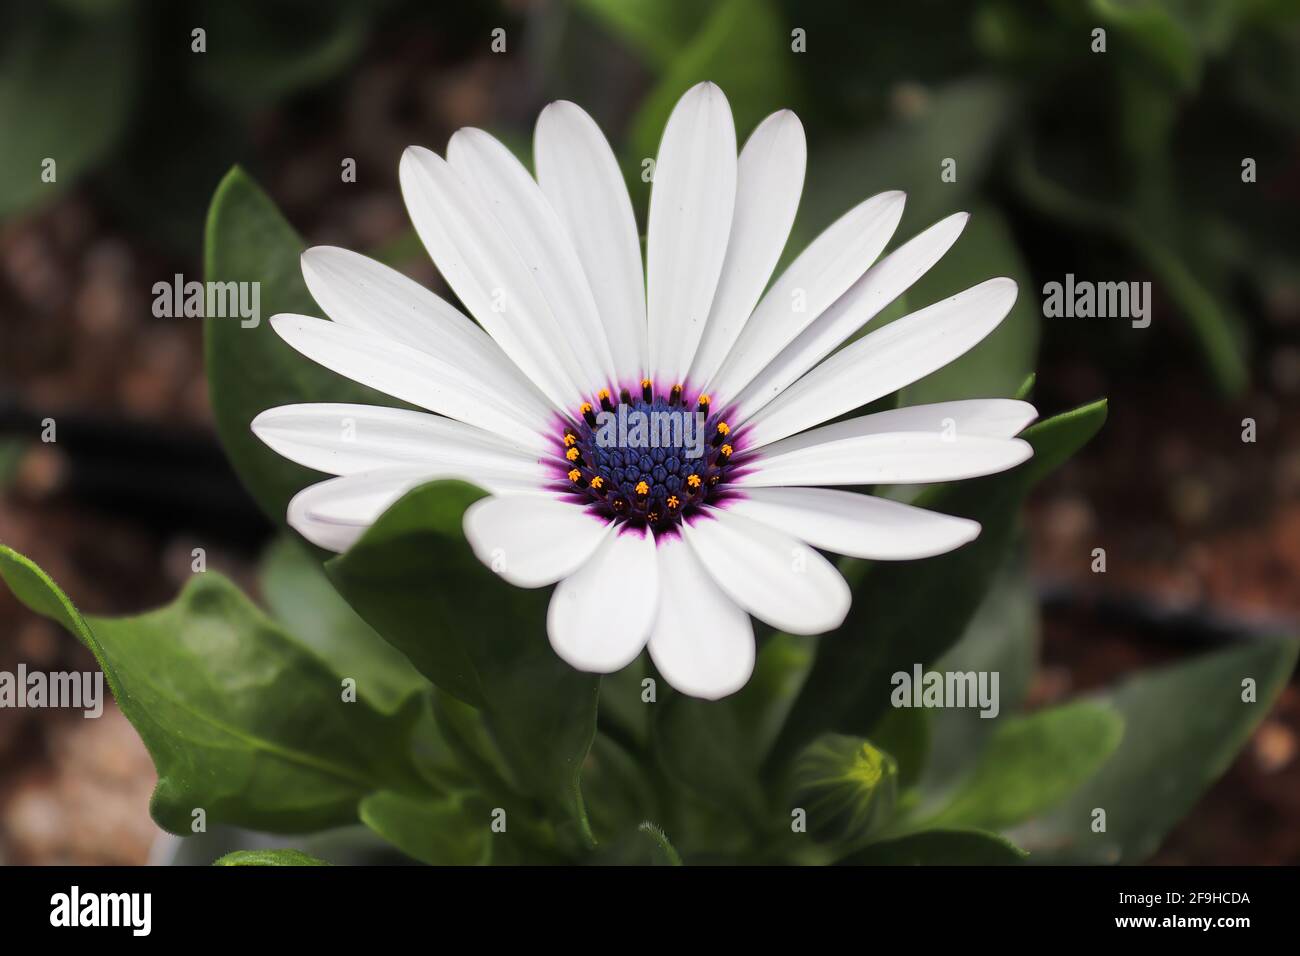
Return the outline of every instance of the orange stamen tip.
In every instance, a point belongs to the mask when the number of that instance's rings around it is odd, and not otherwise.
[[[576,461],[580,456],[579,450],[575,447],[571,447],[565,452],[565,457],[570,461]]]
[[[730,429],[726,422],[719,422],[716,427],[717,432],[721,435],[725,436],[730,433]]]
[[[725,457],[729,457],[733,452],[733,447],[729,444],[723,444],[719,450],[721,455]]]
[[[696,474],[692,474],[687,477],[687,483],[690,488],[698,488],[702,483],[701,478]]]
[[[702,406],[708,406],[711,400],[709,395],[705,394],[700,395],[698,400],[698,404]]]
[[[602,399],[609,399],[611,392],[606,388],[602,388],[598,393],[598,398]]]
[[[580,411],[580,414],[585,415],[593,410],[593,406],[589,403],[585,402],[581,404],[579,411]]]
[[[679,507],[681,501],[674,495],[670,495],[666,502],[668,508],[675,509]]]
[[[635,490],[638,495],[647,495],[649,491],[649,486],[645,481],[641,481],[635,486]]]
[[[581,471],[578,469],[573,469],[568,472],[568,477],[571,482],[576,482],[580,479],[581,475]]]
[[[592,488],[597,489],[603,488],[604,480],[602,476],[597,475],[592,478],[590,483]]]
[[[563,442],[566,448],[573,447],[577,441],[576,436],[569,434],[565,434]]]

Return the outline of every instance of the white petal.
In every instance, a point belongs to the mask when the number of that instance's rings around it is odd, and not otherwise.
[[[301,257],[302,272],[311,294],[326,314],[340,324],[377,334],[440,358],[471,373],[494,393],[507,398],[537,422],[549,421],[550,405],[485,331],[449,303],[402,274],[378,262],[343,248],[321,246],[308,249]]]
[[[483,470],[499,476],[511,476],[541,484],[551,477],[535,455],[527,454],[487,431],[447,418],[412,410],[354,404],[314,403],[282,406],[262,411],[251,423],[253,433],[278,454],[308,468],[336,475],[352,474],[389,467],[418,464],[460,469],[471,475]]]
[[[1023,440],[964,435],[949,437],[935,432],[913,432],[873,434],[814,443],[813,432],[806,447],[783,452],[778,444],[762,451],[752,470],[733,479],[745,487],[767,487],[793,485],[822,486],[891,483],[922,483],[965,479],[1005,471],[1030,458],[1033,448]]]
[[[654,537],[646,532],[628,529],[608,535],[584,566],[558,583],[548,608],[547,629],[551,645],[560,657],[574,667],[588,672],[609,673],[622,669],[639,655],[649,636],[659,599],[659,574],[656,562]]]
[[[742,422],[773,399],[893,302],[933,266],[953,245],[969,219],[968,213],[957,213],[942,220],[893,251],[873,266],[839,298],[794,339],[744,388],[736,402],[736,422]]]
[[[309,541],[328,550],[345,551],[392,505],[408,492],[430,481],[441,479],[464,480],[494,493],[530,496],[537,493],[537,482],[522,482],[512,478],[492,479],[481,473],[473,476],[451,469],[439,469],[417,466],[404,466],[337,477],[303,488],[290,502],[287,512],[287,522]]]
[[[616,376],[604,330],[585,274],[563,224],[531,175],[507,147],[481,129],[465,128],[454,133],[447,148],[447,160],[476,190],[485,208],[491,212],[536,281],[563,336],[570,342],[585,375],[580,384],[591,390],[614,383]]]
[[[743,496],[726,502],[726,509],[776,528],[822,550],[873,560],[912,560],[946,553],[974,539],[980,531],[979,522],[930,511],[871,495],[824,488],[797,487],[747,488]]]
[[[822,232],[786,270],[765,295],[707,389],[723,400],[736,396],[787,345],[862,276],[885,247],[901,219],[906,195],[896,191],[878,194],[859,204]]]
[[[709,314],[729,240],[736,190],[737,159],[734,125],[727,99],[716,85],[706,82],[691,88],[679,101],[668,120],[659,149],[650,201],[647,243],[648,333],[651,373],[669,384],[682,382],[689,369]]]
[[[1015,302],[1017,286],[1010,278],[994,278],[880,328],[838,351],[755,414],[744,432],[753,446],[770,443],[836,417],[912,383],[951,362],[977,344],[1001,322]]]
[[[782,253],[797,211],[806,165],[806,146],[803,127],[793,112],[785,109],[768,117],[757,127],[742,150],[739,158],[735,209],[727,249],[711,311],[688,378],[701,385],[710,381],[751,315]]]
[[[509,357],[557,407],[569,409],[581,401],[582,392],[578,384],[583,374],[569,341],[565,339],[541,291],[498,222],[481,205],[471,187],[448,163],[427,149],[408,146],[399,165],[399,177],[404,199],[415,227],[441,274],[463,303]]]
[[[799,540],[776,529],[725,510],[715,509],[683,525],[685,538],[717,584],[736,603],[775,628],[794,634],[819,634],[842,624],[851,602],[850,589],[838,570],[816,551]]]
[[[1030,403],[1009,399],[970,399],[902,407],[844,420],[792,436],[766,446],[764,454],[773,456],[828,442],[868,435],[905,432],[931,432],[948,436],[962,435],[995,438],[1013,438],[1037,417],[1037,410]],[[751,443],[746,449],[760,447]]]
[[[619,378],[625,382],[637,381],[645,374],[647,356],[644,271],[639,233],[630,199],[614,154],[596,123],[577,105],[560,100],[545,107],[538,120],[534,140],[535,171],[541,188],[565,226],[579,258],[605,329]]]
[[[603,520],[589,514],[578,504],[544,496],[512,495],[480,499],[466,510],[464,520],[466,538],[481,561],[510,583],[520,587],[533,588],[551,584],[572,574],[590,557],[613,526]]]
[[[310,486],[301,491],[290,500],[286,517],[287,523],[309,542],[326,550],[339,553],[347,551],[364,533],[370,522],[347,522],[329,521],[312,516],[306,509],[307,493],[317,486]]]
[[[649,641],[649,652],[657,669],[673,688],[685,694],[706,699],[720,699],[744,687],[752,673],[756,656],[753,626],[748,614],[722,592],[689,545],[679,537],[660,538],[657,550],[662,597]]]
[[[295,350],[338,374],[407,402],[493,432],[525,448],[544,452],[553,448],[553,439],[543,435],[543,425],[514,407],[466,369],[444,359],[379,336],[330,321],[305,316],[284,314],[271,317],[272,328]]]

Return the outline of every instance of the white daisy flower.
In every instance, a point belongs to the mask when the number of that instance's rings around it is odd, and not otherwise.
[[[722,90],[706,82],[684,94],[666,124],[654,172],[644,270],[637,223],[615,156],[594,121],[574,103],[556,101],[541,112],[535,135],[536,180],[498,140],[474,128],[453,135],[445,159],[421,147],[409,147],[400,163],[401,190],[416,228],[439,270],[474,319],[392,269],[341,248],[313,247],[301,257],[306,284],[328,319],[278,314],[271,323],[287,343],[315,362],[430,413],[360,405],[308,404],[268,409],[251,426],[279,455],[336,477],[305,488],[289,503],[288,522],[307,539],[326,549],[344,551],[401,495],[428,480],[458,477],[490,492],[466,511],[463,530],[478,557],[513,586],[555,586],[546,627],[556,653],[575,668],[604,674],[623,668],[647,648],[661,675],[684,694],[717,699],[745,685],[755,662],[752,616],[788,633],[816,635],[843,623],[851,589],[822,551],[876,560],[918,559],[949,551],[977,537],[978,523],[843,489],[847,486],[948,481],[1000,472],[1028,459],[1031,446],[1014,436],[1037,415],[1031,404],[1003,399],[948,402],[836,420],[937,370],[981,341],[1006,316],[1017,295],[1014,281],[997,277],[843,344],[930,268],[956,240],[968,217],[951,215],[877,261],[901,218],[905,196],[895,191],[868,198],[829,227],[767,288],[794,220],[805,174],[803,126],[785,110],[763,120],[737,156],[733,118]],[[655,424],[651,441],[634,430],[638,414]]]

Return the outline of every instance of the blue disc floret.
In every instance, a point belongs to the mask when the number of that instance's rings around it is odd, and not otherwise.
[[[601,390],[595,403],[583,403],[575,420],[564,427],[559,446],[571,491],[610,520],[621,520],[658,531],[672,529],[687,515],[720,497],[733,454],[730,426],[711,413],[712,403],[707,394],[688,402],[681,385],[675,384],[664,394],[655,394],[650,380],[642,380],[639,390],[621,389],[616,405],[609,390]]]

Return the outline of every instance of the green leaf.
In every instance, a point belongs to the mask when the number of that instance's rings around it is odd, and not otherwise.
[[[810,834],[823,839],[837,836],[849,841],[861,840],[887,823],[893,812],[898,788],[898,765],[892,757],[864,739],[828,733],[814,741],[801,753],[794,766],[795,803],[806,810]]]
[[[634,661],[619,671],[602,676],[600,684],[598,717],[600,729],[639,749],[648,746],[652,705],[642,699],[644,691],[642,684],[647,678],[647,655],[644,653]]]
[[[792,105],[794,79],[789,37],[775,4],[767,0],[721,0],[701,27],[668,66],[633,118],[629,138],[630,155],[638,161],[656,156],[666,121],[679,98],[693,85],[707,80],[716,83],[726,94],[733,113],[738,139],[741,143],[767,114]],[[633,193],[634,198],[648,192],[638,180]]]
[[[139,616],[124,618],[84,618],[42,569],[18,553],[0,545],[0,574],[20,601],[34,611],[60,623],[93,652],[122,711],[136,728],[152,757],[159,777],[150,808],[159,825],[175,833],[189,833],[194,809],[204,810],[208,824],[223,823],[283,833],[305,832],[354,821],[357,803],[366,793],[382,787],[418,791],[425,788],[406,750],[415,708],[393,716],[382,714],[360,693],[354,702],[344,702],[340,679],[319,658],[259,612],[229,581],[212,571],[194,577],[172,605]]]
[[[687,45],[710,10],[712,4],[698,0],[579,0],[579,6],[601,21],[642,56],[648,64],[658,69],[665,69],[682,48]]]
[[[512,777],[512,773],[485,723],[481,712],[439,688],[433,694],[433,711],[439,736],[454,759],[453,767],[468,773],[473,780],[487,792],[500,798],[518,793],[518,788]]]
[[[762,828],[768,813],[763,791],[759,785],[758,766],[747,731],[737,708],[724,701],[704,701],[682,695],[673,695],[658,702],[653,727],[654,750],[672,780],[713,805],[734,815],[753,828]]]
[[[1028,401],[1032,396],[1036,383],[1036,372],[1031,372],[1022,382],[1013,396],[1016,400]]]
[[[331,579],[352,607],[435,684],[481,711],[486,724],[519,783],[531,794],[562,810],[585,834],[587,825],[579,784],[579,771],[595,732],[598,679],[570,668],[554,654],[544,634],[548,591],[509,587],[480,563],[464,540],[461,523],[465,508],[484,493],[460,482],[434,482],[411,491],[382,515],[351,550],[325,565]]]
[[[1099,24],[1112,29],[1160,70],[1182,91],[1190,91],[1198,87],[1207,55],[1220,52],[1228,45],[1248,4],[1220,3],[1190,3],[1179,0],[1091,0],[1090,7]]]
[[[362,800],[359,810],[361,821],[373,831],[412,858],[431,865],[476,865],[488,862],[491,854],[491,808],[481,800],[460,793],[437,799],[421,798],[386,791],[373,794]]]
[[[605,866],[682,866],[683,862],[679,853],[659,826],[647,820],[612,841],[601,846],[590,862]]]
[[[273,8],[255,4],[206,3],[202,23],[207,31],[207,51],[195,58],[195,79],[198,87],[214,100],[237,110],[248,111],[264,107],[295,92],[326,81],[344,69],[362,50],[368,31],[371,12],[366,6],[335,1],[313,3],[311,17],[282,17]]]
[[[1086,702],[1076,702],[999,723],[974,770],[945,808],[923,825],[927,828],[973,828],[1002,830],[1059,803],[1093,775],[1118,746],[1125,729],[1122,717],[1109,708]]]
[[[951,798],[955,786],[974,769],[989,736],[1005,722],[1015,719],[1026,698],[1036,665],[1038,636],[1038,606],[1022,555],[1017,548],[998,574],[958,642],[937,660],[926,665],[939,672],[998,672],[1000,714],[995,718],[981,717],[978,708],[945,708],[929,711],[912,708],[891,710],[891,714],[927,714],[930,733],[930,754],[919,785],[927,813]],[[888,749],[888,742],[873,731],[872,738]]]
[[[207,317],[204,321],[205,359],[211,404],[220,440],[239,477],[271,520],[283,529],[287,502],[301,488],[322,478],[319,474],[283,459],[250,432],[251,419],[267,408],[302,402],[350,402],[393,406],[395,400],[336,375],[295,352],[274,331],[267,319],[276,313],[320,314],[301,276],[298,258],[305,245],[267,196],[237,167],[228,173],[215,192],[206,224],[204,269],[207,282],[259,282],[259,321],[246,328],[240,318]]]
[[[1191,809],[1204,791],[1225,772],[1282,690],[1296,665],[1297,640],[1262,640],[1133,677],[1096,699],[1122,716],[1127,731],[1118,749],[1099,771],[1059,807],[1019,827],[1012,835],[1032,852],[1036,863],[1139,863],[1155,852],[1170,829]],[[1243,680],[1255,681],[1256,701],[1243,702]],[[1092,832],[1095,809],[1105,810],[1105,832]]]
[[[1090,7],[1104,26],[1114,29],[1153,62],[1159,65],[1180,88],[1187,90],[1194,88],[1198,80],[1201,67],[1200,57],[1192,38],[1162,6],[1160,2],[1116,2],[1112,0],[1092,0]]]
[[[134,90],[137,30],[130,15],[111,10],[104,16],[78,16],[33,6],[10,24],[16,28],[0,41],[0,121],[6,133],[0,137],[0,168],[6,172],[0,182],[0,218],[40,201],[51,199],[95,166],[117,141],[126,120]],[[42,181],[44,160],[54,159],[54,182]]]
[[[1028,854],[998,835],[974,830],[930,830],[896,839],[875,843],[839,861],[839,865],[958,865],[981,866],[1014,865],[1022,863]]]
[[[371,831],[417,861],[438,865],[506,865],[571,863],[590,846],[561,845],[552,822],[539,814],[537,805],[494,778],[481,787],[478,781],[463,781],[434,796],[382,791],[366,797],[360,805],[359,816]],[[473,709],[447,698],[462,714],[474,714]],[[479,755],[470,755],[467,762],[473,763]]]
[[[251,850],[242,850],[229,853],[214,861],[213,866],[331,866],[327,862],[311,856],[298,850],[285,848],[285,849]]]
[[[437,714],[440,699],[448,696],[429,686],[428,693],[422,696],[418,717],[412,730],[411,743],[412,760],[417,769],[435,792],[442,794],[473,787],[475,779],[471,768],[465,766],[456,746]]]
[[[850,560],[841,563],[854,590],[851,609],[842,628],[818,639],[815,661],[769,761],[769,773],[779,773],[782,764],[814,737],[828,731],[866,736],[889,704],[891,674],[936,659],[956,642],[986,594],[1006,550],[1024,497],[1034,484],[1077,451],[1097,432],[1106,417],[1105,401],[1070,411],[1030,427],[1023,436],[1034,448],[1034,458],[1012,471],[976,480],[935,486],[917,500],[926,507],[979,520],[983,528],[977,540],[951,553],[922,561],[869,564]]]
[[[609,836],[625,832],[639,821],[660,815],[659,801],[651,775],[655,769],[649,761],[639,760],[604,734],[598,732],[583,767],[582,782],[583,794],[595,833],[603,840]]]
[[[355,679],[358,686],[380,710],[394,714],[411,696],[427,689],[429,684],[408,660],[366,624],[335,590],[319,564],[305,548],[289,538],[279,538],[263,555],[259,577],[262,593],[271,615],[330,664],[337,674]]]
[[[654,705],[653,740],[658,759],[674,780],[719,808],[742,817],[752,826],[761,828],[772,822],[759,779],[760,766],[793,703],[811,661],[811,646],[807,638],[777,633],[765,641],[757,657],[754,674],[743,690],[721,701],[710,701],[674,694]],[[789,820],[781,810],[781,822]]]

